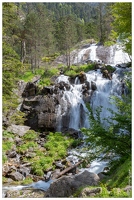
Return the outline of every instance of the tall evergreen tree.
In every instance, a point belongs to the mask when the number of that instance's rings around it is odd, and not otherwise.
[[[74,16],[70,15],[68,16],[67,16],[61,19],[59,23],[57,23],[57,33],[56,33],[59,49],[61,52],[65,52],[66,58],[66,62],[69,69],[70,69],[70,53],[72,46],[76,43],[77,39],[77,35],[76,22]]]

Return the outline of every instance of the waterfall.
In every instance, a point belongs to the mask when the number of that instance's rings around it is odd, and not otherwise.
[[[114,64],[115,65],[119,64],[126,63],[130,62],[130,58],[128,54],[124,52],[121,46],[119,45],[115,45],[111,46],[111,51],[113,52],[113,56],[112,53],[109,59],[113,61],[111,62],[110,63],[110,64]]]
[[[94,117],[96,117],[96,110],[100,107],[101,107],[100,118],[102,123],[104,127],[108,126],[107,118],[110,122],[111,120],[109,119],[113,116],[109,110],[110,109],[113,111],[117,112],[117,108],[116,108],[115,104],[113,104],[111,100],[111,96],[116,96],[121,97],[122,92],[123,88],[122,80],[123,80],[124,73],[128,71],[129,69],[122,68],[117,68],[113,74],[112,76],[112,80],[107,79],[103,77],[101,71],[98,69],[97,71],[93,70],[86,73],[87,82],[89,83],[89,94],[91,94],[91,87],[92,81],[96,86],[97,88],[93,93],[90,99],[90,104]],[[82,127],[89,128],[90,126],[89,116],[89,112],[84,101],[83,92],[83,88],[84,84],[80,84],[80,82],[77,77],[72,85],[69,83],[68,76],[60,75],[56,81],[59,83],[60,82],[64,82],[70,85],[70,90],[66,90],[66,88],[63,92],[62,90],[61,103],[58,108],[57,114],[58,124],[58,128],[57,126],[58,131],[62,131],[63,125],[67,127],[68,128],[72,128],[76,130],[78,130],[82,128]]]
[[[117,111],[117,109],[115,105],[110,102],[110,96],[113,95],[120,96],[121,94],[121,87],[122,83],[119,81],[118,76],[113,76],[113,79],[111,80],[106,79],[102,77],[102,74],[99,69],[98,71],[92,72],[88,72],[90,73],[86,74],[87,78],[88,81],[91,80],[95,81],[97,88],[97,89],[93,94],[91,98],[91,102],[90,104],[93,111],[94,116],[96,116],[95,113],[98,107],[102,107],[100,115],[101,123],[103,123],[104,126],[107,126],[107,121],[103,118],[110,118],[111,116],[111,112],[107,109],[110,109],[114,111]],[[116,72],[115,73],[116,75]]]
[[[96,46],[96,44],[93,44],[89,47],[85,48],[78,51],[73,60],[72,64],[82,63],[87,61],[88,60],[95,61],[99,60],[103,60],[105,64],[109,64],[114,66],[118,64],[127,63],[131,61],[129,55],[122,50],[124,49],[120,46],[122,45],[116,44],[108,47],[104,46]]]
[[[58,108],[57,117],[58,121],[58,125],[57,130],[60,131],[62,130],[62,123],[65,115],[68,115],[69,120],[68,124],[68,128],[72,128],[76,130],[78,130],[83,127],[89,128],[89,124],[88,115],[89,112],[84,102],[82,92],[82,84],[77,84],[71,85],[68,80],[68,77],[63,75],[61,75],[56,81],[57,83],[62,82],[64,82],[70,84],[70,90],[65,90],[64,93],[62,90],[62,94],[63,93],[60,102],[61,100],[61,104]],[[79,82],[76,77],[75,83]]]
[[[97,56],[96,55],[96,51],[97,47],[96,44],[92,44],[90,47],[86,48],[83,49],[79,51],[74,59],[73,64],[81,63],[85,61],[85,60],[89,60],[88,59],[93,61],[98,60]]]

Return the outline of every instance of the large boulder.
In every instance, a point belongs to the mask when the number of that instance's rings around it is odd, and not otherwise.
[[[97,185],[100,179],[99,179],[98,175],[95,174],[87,171],[86,169],[84,172],[70,177],[64,176],[55,181],[51,184],[49,189],[47,191],[45,195],[45,197],[70,197],[79,187],[86,186],[93,186]]]
[[[10,132],[11,132],[17,135],[22,137],[30,128],[29,126],[25,126],[12,124],[12,125],[7,128],[7,131]]]

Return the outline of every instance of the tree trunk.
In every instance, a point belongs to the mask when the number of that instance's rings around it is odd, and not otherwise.
[[[25,40],[22,40],[21,43],[21,61],[23,65],[26,55],[26,47]]]

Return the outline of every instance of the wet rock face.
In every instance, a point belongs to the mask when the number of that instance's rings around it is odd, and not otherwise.
[[[86,75],[84,72],[80,72],[79,76],[78,76],[81,84],[82,84],[87,80]]]
[[[23,104],[21,110],[27,114],[27,119],[26,124],[31,127],[31,128],[36,130],[39,128],[55,130],[56,128],[56,117],[57,119],[56,109],[58,104],[58,100],[57,97],[53,97],[48,95],[47,96],[37,95],[39,96],[28,98],[26,98],[23,102]]]
[[[37,90],[36,84],[31,82],[28,82],[22,94],[22,97],[26,97],[33,96],[36,94]]]
[[[109,63],[109,59],[111,56],[111,51],[110,47],[102,46],[98,46],[96,50],[96,53],[97,57],[105,63]]]

